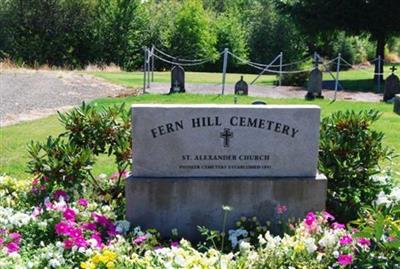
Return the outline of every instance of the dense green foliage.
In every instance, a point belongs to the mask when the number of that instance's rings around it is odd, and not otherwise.
[[[81,192],[81,182],[86,181],[91,185],[93,190],[100,195],[108,195],[115,199],[123,197],[123,178],[129,168],[131,158],[130,113],[125,109],[124,105],[98,109],[94,106],[83,103],[80,107],[76,108],[69,112],[59,115],[59,119],[66,131],[56,138],[48,137],[47,142],[31,142],[28,149],[31,159],[28,165],[29,170],[38,180],[37,185],[41,186],[46,183],[46,189],[37,189],[33,198],[37,201],[43,201],[43,193],[54,192],[60,189]],[[92,174],[93,165],[100,154],[106,154],[115,158],[117,173],[111,177],[115,180],[113,185],[104,186],[104,181],[98,179]],[[51,184],[47,182],[50,177],[52,179]]]
[[[328,195],[327,208],[337,216],[340,220],[345,221],[353,220],[365,205],[370,205],[378,193],[389,188],[391,183],[384,180],[378,180],[372,177],[381,171],[379,164],[381,161],[392,156],[392,152],[382,144],[384,134],[371,129],[371,125],[379,119],[380,115],[378,111],[371,110],[369,111],[362,111],[357,113],[353,111],[337,112],[328,117],[323,119],[321,126],[320,160],[320,166],[319,170],[328,177]]]
[[[227,48],[242,58],[264,63],[268,63],[282,51],[285,63],[300,60],[316,51],[329,58],[336,56],[338,52],[342,52],[344,58],[350,62],[361,62],[374,57],[375,46],[370,43],[368,34],[354,37],[348,36],[343,32],[316,35],[304,30],[296,16],[288,15],[278,8],[277,2],[272,0],[241,0],[227,1],[205,0],[167,0],[159,1],[121,0],[23,0],[2,0],[0,4],[0,58],[9,58],[18,64],[61,66],[71,68],[83,67],[90,63],[101,64],[114,63],[127,70],[140,69],[143,63],[143,46],[149,47],[153,44],[159,48],[179,58],[212,58],[216,60],[192,69],[193,70],[221,70],[221,59],[217,60],[217,53]],[[256,71],[231,58],[228,71]],[[399,48],[399,39],[393,38],[389,40],[387,48],[396,52]],[[156,61],[156,67],[160,70],[170,65]],[[296,65],[287,68],[296,69]]]

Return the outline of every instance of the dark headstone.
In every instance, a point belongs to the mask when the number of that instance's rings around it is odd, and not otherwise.
[[[238,95],[248,95],[248,84],[243,80],[243,76],[242,75],[240,81],[238,81],[235,85],[235,94]]]
[[[400,114],[400,94],[399,94],[395,96],[394,101],[394,112],[398,114],[399,116]]]
[[[169,94],[170,93],[184,93],[185,91],[185,72],[182,66],[177,65],[173,67],[171,71],[171,86]]]
[[[393,73],[386,79],[385,84],[383,101],[387,101],[395,97],[396,94],[400,94],[400,82],[398,77]]]
[[[258,100],[254,101],[253,100],[252,105],[266,105],[266,102]]]
[[[322,72],[317,68],[316,68],[311,71],[310,76],[307,87],[308,93],[307,91],[306,99],[323,98],[322,93]]]

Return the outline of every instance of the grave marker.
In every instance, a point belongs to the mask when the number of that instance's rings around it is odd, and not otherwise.
[[[392,73],[385,81],[384,95],[383,99],[385,102],[394,98],[396,94],[400,94],[400,82],[398,76],[396,76],[394,72],[398,69],[394,66],[393,65],[391,69]]]
[[[175,65],[171,70],[171,86],[169,94],[170,93],[184,93],[185,91],[185,72],[182,66],[178,65]]]
[[[248,84],[243,80],[243,76],[241,76],[241,78],[235,85],[235,89],[234,87],[235,93],[234,91],[235,95],[248,95]]]

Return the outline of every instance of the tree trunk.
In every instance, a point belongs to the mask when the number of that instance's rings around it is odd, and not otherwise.
[[[384,34],[379,34],[377,37],[376,56],[377,60],[375,62],[375,69],[374,74],[375,72],[374,79],[375,83],[379,82],[378,81],[379,78],[380,82],[383,82],[383,75],[384,67],[383,69],[384,63],[384,55],[386,40],[386,38]],[[379,62],[378,57],[380,56],[381,61]]]

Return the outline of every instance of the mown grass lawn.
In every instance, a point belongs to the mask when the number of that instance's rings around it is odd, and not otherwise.
[[[0,128],[0,173],[5,173],[17,177],[30,177],[26,170],[26,164],[29,158],[26,148],[27,143],[32,140],[44,141],[50,135],[55,136],[62,132],[62,127],[59,123],[56,115],[43,119],[21,123],[16,125]],[[400,126],[400,117],[392,112],[392,105],[383,103],[352,102],[348,101],[338,101],[332,104],[327,100],[306,101],[301,99],[275,99],[248,97],[238,97],[238,103],[243,104],[249,104],[255,100],[263,100],[270,104],[315,104],[320,106],[322,111],[322,118],[336,111],[351,109],[358,111],[366,109],[376,109],[382,112],[382,118],[374,125],[374,129],[385,132],[385,144],[393,148],[400,154],[400,138],[399,134]],[[128,105],[136,103],[184,103],[188,104],[203,103],[213,103],[220,104],[233,103],[233,96],[180,94],[172,95],[159,95],[148,94],[135,97],[113,98],[108,98],[92,101],[99,106],[106,106],[124,103]],[[113,173],[115,169],[111,160],[104,156],[101,156],[93,169],[96,174],[104,173],[109,174]],[[400,172],[400,158],[394,160],[394,170]]]
[[[345,89],[357,91],[370,91],[375,92],[377,89],[373,81],[373,75],[374,71],[373,66],[365,69],[342,71],[339,74],[339,78],[340,82]],[[114,83],[120,84],[129,87],[143,87],[143,72],[100,72],[88,72],[88,73],[98,77],[100,77]],[[206,84],[222,84],[222,73],[198,72],[185,72],[185,79],[187,83]],[[226,84],[234,84],[239,80],[241,75],[244,75],[244,80],[249,83],[258,75],[256,74],[227,73],[226,80]],[[277,80],[277,76],[273,75],[263,75],[254,83],[257,85],[273,85]],[[170,83],[170,71],[164,72],[154,72],[154,81],[161,83]],[[390,65],[385,65],[385,78],[391,73],[389,69]],[[330,74],[325,72],[324,75],[324,80],[333,80]],[[383,91],[383,83],[381,86],[381,91]],[[335,72],[332,73],[336,76]]]

